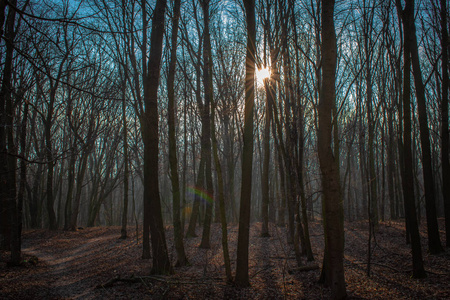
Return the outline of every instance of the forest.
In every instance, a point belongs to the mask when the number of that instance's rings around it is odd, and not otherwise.
[[[421,298],[444,299],[450,297],[450,252],[449,47],[450,9],[446,0],[39,0],[0,0],[0,299],[101,299],[189,299],[193,298],[258,299],[417,299]]]

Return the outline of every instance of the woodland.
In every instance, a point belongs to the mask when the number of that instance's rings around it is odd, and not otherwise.
[[[449,1],[445,0],[61,0],[0,0],[0,299],[198,299],[346,299],[448,299],[450,295],[450,214],[449,99]]]

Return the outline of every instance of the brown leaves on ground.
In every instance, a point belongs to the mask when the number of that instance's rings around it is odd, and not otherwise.
[[[0,299],[223,299],[321,299],[330,297],[330,290],[317,283],[321,270],[298,271],[292,247],[286,243],[286,228],[270,225],[270,238],[259,238],[261,223],[254,223],[251,228],[249,267],[251,288],[240,289],[226,283],[221,245],[220,224],[212,224],[211,250],[197,248],[202,237],[184,239],[190,266],[177,268],[174,276],[150,276],[151,260],[141,260],[142,248],[141,237],[137,241],[134,227],[129,228],[129,238],[125,240],[120,239],[120,227],[104,227],[88,228],[74,232],[38,230],[26,230],[23,235],[23,267],[7,267],[8,253],[0,251]],[[367,222],[345,223],[346,232],[345,263],[347,290],[350,298],[369,299],[450,299],[450,251],[439,255],[429,255],[426,251],[426,237],[424,224],[421,231],[425,262],[428,278],[420,280],[412,279],[410,248],[405,242],[404,222],[382,222],[378,227],[372,252],[371,277],[366,276],[368,227]],[[323,252],[323,232],[320,222],[311,222],[311,239],[316,262],[302,262],[306,265],[321,264]],[[234,271],[238,227],[234,225],[228,228],[232,267]],[[167,227],[168,245],[172,261],[176,262],[172,227]],[[101,285],[110,282],[106,287]]]

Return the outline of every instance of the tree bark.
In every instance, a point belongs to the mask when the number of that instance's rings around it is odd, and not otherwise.
[[[272,94],[271,93],[271,84],[270,79],[265,79],[264,84],[266,93],[265,120],[264,130],[263,145],[263,163],[261,183],[262,203],[262,224],[261,237],[270,237],[268,225],[269,221],[269,174],[270,152],[270,124],[271,120],[270,115],[270,106],[269,101],[271,101]]]
[[[243,138],[244,144],[243,148],[242,161],[241,201],[240,206],[238,239],[237,252],[237,263],[235,283],[239,286],[245,287],[250,285],[248,269],[248,258],[249,236],[252,181],[253,137],[253,117],[254,95],[255,66],[256,50],[255,44],[256,38],[255,0],[243,0],[244,4],[246,16],[247,33],[246,68],[245,83],[245,97],[244,120],[244,133]]]
[[[404,62],[403,85],[403,171],[403,179],[402,177],[406,224],[409,231],[409,235],[411,239],[413,274],[413,278],[421,278],[426,277],[423,263],[419,232],[415,204],[413,170],[412,171],[413,161],[411,147],[411,108],[410,104],[411,88],[410,83],[411,61],[410,57],[411,45],[410,39],[411,31],[409,25],[413,20],[414,7],[412,1],[407,1],[405,9],[402,11],[400,0],[396,0],[396,4],[402,19],[404,34]]]
[[[122,112],[123,134],[124,160],[123,189],[124,187],[123,194],[123,207],[122,216],[121,239],[127,239],[128,208],[129,196],[129,164],[128,159],[129,161],[128,154],[128,132],[126,110],[126,95],[125,91],[126,87],[126,81],[127,76],[124,74],[123,89],[124,91],[122,95],[123,98],[122,103]],[[124,68],[124,72],[126,72],[126,68]]]
[[[429,253],[436,254],[444,251],[440,240],[436,209],[436,197],[431,155],[430,136],[428,126],[428,122],[425,92],[420,65],[417,40],[413,14],[408,21],[408,29],[404,29],[409,31],[409,39],[404,41],[410,43],[411,58],[414,77],[415,88],[419,115],[419,123],[422,155],[423,173],[425,193],[426,211],[428,241]],[[413,7],[411,9],[414,13],[414,0],[406,2]]]
[[[148,224],[151,234],[152,254],[153,264],[151,274],[168,274],[173,272],[168,253],[166,241],[161,208],[158,173],[159,143],[159,138],[158,125],[159,121],[158,110],[158,92],[164,31],[164,24],[166,5],[166,0],[157,0],[153,13],[152,28],[150,39],[151,43],[148,64],[144,78],[144,84],[146,87],[144,90],[144,98],[145,110],[141,120],[142,135],[144,146],[144,224]]]
[[[180,200],[180,191],[177,154],[175,117],[175,91],[174,86],[177,57],[177,45],[179,24],[181,0],[175,0],[174,4],[172,26],[171,49],[171,55],[169,65],[169,70],[167,82],[168,96],[168,105],[169,149],[169,162],[171,174],[173,205],[174,242],[177,254],[176,266],[184,266],[188,264],[188,260],[184,250],[183,237],[183,231],[181,223]]]
[[[447,20],[447,0],[441,0],[441,9],[440,13],[441,17],[441,37],[442,59],[442,88],[441,111],[442,120],[441,121],[441,140],[442,146],[441,153],[442,167],[443,189],[445,221],[446,241],[446,247],[450,247],[450,173],[449,150],[449,137],[448,104],[449,99],[448,95],[449,87],[448,60],[449,61],[448,39]]]
[[[0,133],[0,150],[1,154],[0,179],[0,211],[5,212],[0,215],[1,219],[0,228],[0,249],[10,250],[10,264],[15,265],[19,265],[21,255],[20,242],[21,230],[20,225],[19,214],[16,199],[16,180],[16,176],[17,160],[15,155],[17,154],[17,148],[14,142],[14,108],[12,94],[13,84],[12,86],[14,44],[15,34],[14,30],[16,13],[15,10],[10,8],[8,12],[4,39],[6,44],[6,50],[3,71],[3,78],[0,93],[0,106],[1,110]],[[16,1],[12,1],[11,5],[16,6]]]
[[[344,254],[344,236],[343,209],[340,183],[339,180],[339,162],[335,160],[332,148],[332,112],[335,101],[335,87],[337,51],[336,38],[334,24],[334,0],[322,0],[322,7],[322,82],[319,105],[318,152],[321,172],[323,196],[325,243],[328,251],[326,255],[329,268],[325,275],[331,287],[332,293],[334,299],[342,299],[346,298],[346,291],[343,262]]]
[[[224,194],[224,182],[222,169],[218,153],[217,141],[215,133],[215,102],[212,103],[211,118],[211,128],[212,142],[214,161],[217,172],[218,188],[218,196],[220,213],[220,217],[222,237],[222,246],[226,276],[228,282],[232,282],[231,262],[230,261],[228,245],[227,223],[226,216],[226,212]]]
[[[205,102],[203,106],[202,127],[206,130],[202,131],[202,143],[204,143],[205,165],[206,186],[207,194],[213,199],[214,192],[213,189],[212,170],[211,147],[211,116],[210,112],[213,99],[213,83],[212,72],[213,66],[211,44],[210,38],[209,13],[209,0],[203,0],[202,3],[204,26],[203,67],[204,65],[203,73]],[[213,201],[206,201],[205,206],[205,217],[203,225],[202,239],[199,247],[209,249],[210,247],[210,228],[212,220]]]
[[[0,249],[11,250],[15,228],[14,227],[16,207],[16,198],[15,157],[9,154],[14,154],[14,147],[12,137],[13,120],[12,89],[12,75],[14,46],[13,42],[15,34],[14,32],[15,16],[16,14],[14,9],[9,9],[5,29],[5,38],[6,50],[4,60],[2,83],[0,93],[0,181]],[[16,6],[16,1],[12,1],[12,5]]]

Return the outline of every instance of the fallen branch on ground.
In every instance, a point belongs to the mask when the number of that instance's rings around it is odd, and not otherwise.
[[[410,273],[414,271],[412,269],[406,270],[400,270],[390,266],[383,264],[371,262],[371,265],[375,265],[381,267],[387,268],[398,273]],[[445,276],[450,275],[450,273],[436,273],[431,271],[425,270],[425,272],[431,274],[441,276]],[[351,264],[367,264],[367,262],[351,262]]]
[[[306,272],[314,270],[319,269],[319,265],[317,264],[313,264],[311,265],[307,265],[294,268],[289,271],[293,272]]]
[[[125,277],[123,278],[119,275],[107,281],[106,283],[97,285],[96,288],[105,288],[113,286],[117,282],[133,283],[137,283],[144,282],[144,280],[152,280],[162,282],[169,284],[177,284],[196,285],[200,285],[217,284],[217,282],[213,283],[215,281],[224,280],[221,278],[209,278],[209,280],[197,281],[189,281],[169,280],[161,277],[155,276],[136,276],[132,275],[129,277]]]

